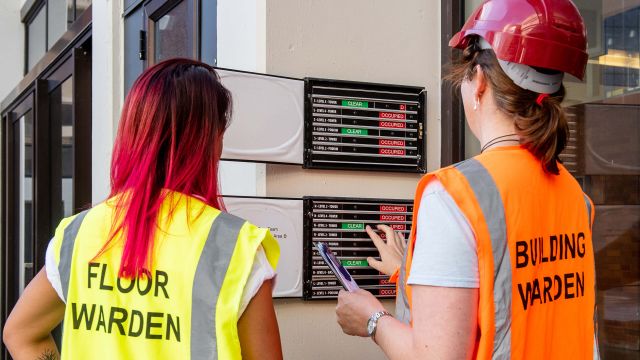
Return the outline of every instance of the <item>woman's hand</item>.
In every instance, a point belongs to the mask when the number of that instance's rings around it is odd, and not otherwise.
[[[377,228],[385,233],[386,241],[384,240],[367,225],[366,230],[380,254],[381,261],[377,260],[372,257],[368,257],[367,260],[370,266],[386,275],[391,276],[401,265],[404,252],[407,243],[402,233],[394,231],[393,229],[386,225],[377,225]]]
[[[337,320],[342,329],[345,334],[364,337],[368,337],[367,327],[369,318],[375,313],[385,309],[382,305],[370,292],[360,289],[351,293],[344,290],[339,291],[338,302],[336,309]]]

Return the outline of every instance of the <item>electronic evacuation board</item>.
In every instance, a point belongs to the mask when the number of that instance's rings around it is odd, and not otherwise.
[[[342,287],[336,277],[325,263],[315,247],[315,242],[325,242],[358,284],[360,288],[370,291],[376,296],[382,298],[391,298],[395,296],[395,285],[388,282],[389,277],[368,266],[367,257],[379,258],[379,254],[373,242],[365,231],[367,224],[376,230],[376,225],[385,224],[402,233],[408,240],[411,229],[413,206],[413,200],[366,199],[316,197],[304,197],[304,284],[303,295],[304,299],[326,299],[335,298]],[[376,231],[384,239],[384,232]]]
[[[307,78],[305,82],[305,107],[304,168],[415,172],[421,173],[425,172],[425,146],[424,141],[426,92],[424,88],[417,87]]]

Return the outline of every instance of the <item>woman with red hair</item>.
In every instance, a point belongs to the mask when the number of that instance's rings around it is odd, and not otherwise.
[[[268,231],[224,212],[217,181],[223,134],[228,125],[231,111],[231,95],[221,84],[213,68],[200,62],[184,59],[172,59],[151,67],[137,80],[126,99],[113,152],[111,171],[111,194],[105,202],[61,222],[47,250],[46,265],[25,290],[7,321],[4,331],[4,342],[14,359],[58,358],[58,351],[50,332],[64,320],[61,354],[63,358],[210,359],[273,359],[282,357],[278,328],[271,296],[274,271],[279,255],[278,244]]]

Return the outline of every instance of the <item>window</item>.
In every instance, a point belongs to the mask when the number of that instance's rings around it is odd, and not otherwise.
[[[589,59],[584,82],[568,76],[564,83],[568,93],[565,99],[571,132],[568,149],[562,155],[566,167],[580,179],[586,192],[596,204],[596,218],[593,229],[594,246],[596,261],[598,320],[600,347],[604,359],[636,359],[640,354],[640,316],[638,310],[638,300],[640,296],[640,253],[638,246],[640,239],[640,149],[640,23],[640,1],[614,0],[575,0],[587,26]]]
[[[36,74],[32,83],[12,99],[9,106],[2,110],[2,182],[3,189],[1,220],[5,225],[1,238],[3,268],[7,270],[0,286],[2,297],[2,324],[27,284],[44,264],[46,248],[60,220],[84,209],[91,205],[91,34],[79,29],[66,50],[53,60],[44,72]],[[3,358],[8,357],[5,351]]]
[[[43,56],[47,52],[46,35],[46,7],[41,7],[37,12],[33,19],[27,26],[27,67],[27,71],[31,70],[34,66]]]
[[[194,58],[215,65],[216,61],[216,43],[217,1],[173,0],[153,0],[149,1],[135,0],[124,0],[124,86],[126,94],[135,80],[146,67],[169,58],[178,57]]]
[[[52,133],[51,143],[53,156],[51,161],[52,171],[51,181],[55,196],[55,201],[52,205],[52,223],[55,224],[61,219],[72,215],[78,210],[74,208],[74,198],[73,194],[74,182],[74,139],[73,108],[74,91],[73,90],[73,76],[65,80],[50,93],[49,99]]]
[[[17,151],[15,152],[17,169],[16,174],[18,178],[16,184],[18,191],[18,216],[19,276],[19,293],[21,294],[25,287],[34,276],[33,251],[33,163],[34,156],[33,151],[34,128],[33,119],[33,112],[30,108],[25,114],[20,117],[14,127],[15,144],[17,144]]]
[[[3,267],[9,270],[2,279],[2,305],[1,310],[4,320],[10,309],[34,275],[34,261],[33,250],[35,245],[34,188],[35,159],[34,148],[35,130],[34,91],[30,88],[21,98],[17,99],[16,104],[2,115],[2,163],[2,167],[3,211],[3,240],[2,245]],[[4,242],[7,238],[12,238],[12,242]]]
[[[160,62],[167,59],[177,57],[188,57],[192,56],[192,52],[190,48],[191,40],[189,34],[189,21],[187,1],[182,1],[157,20],[154,24],[154,58],[155,62]]]
[[[599,343],[602,359],[636,359],[640,353],[640,316],[637,308],[640,295],[640,230],[640,136],[640,0],[573,0],[584,19],[587,32],[589,57],[584,82],[569,75],[565,76],[564,82],[567,92],[564,103],[570,128],[569,142],[561,157],[565,167],[576,177],[595,204],[596,215],[593,230],[593,240],[596,264]],[[466,125],[459,101],[443,83],[442,100],[442,167],[479,154],[479,144]],[[442,3],[443,45],[443,67],[449,62],[447,42],[452,35],[460,29],[466,18],[480,4],[480,0],[456,0]]]
[[[56,41],[61,37],[71,23],[74,17],[73,10],[73,3],[69,4],[71,6],[69,10],[67,0],[48,0],[47,5],[47,18],[48,22],[47,41],[47,50],[51,48]]]
[[[22,16],[22,20],[25,24],[26,40],[25,73],[29,72],[42,58],[47,51],[51,49],[67,30],[91,4],[91,0],[35,0],[33,1],[27,1],[21,11]]]

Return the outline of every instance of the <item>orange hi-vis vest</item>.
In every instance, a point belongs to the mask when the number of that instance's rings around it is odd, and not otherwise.
[[[436,177],[452,197],[470,224],[476,238],[480,285],[477,322],[479,331],[475,351],[475,359],[589,359],[598,358],[595,317],[595,270],[591,228],[594,214],[592,202],[582,191],[576,180],[560,165],[560,175],[552,175],[544,172],[540,162],[522,146],[498,148],[457,164],[423,176],[417,188],[414,205],[414,218],[416,220],[425,186]],[[411,303],[411,287],[405,284],[411,269],[417,226],[413,226],[408,247],[399,274],[397,304],[397,315],[404,321],[410,321]]]

